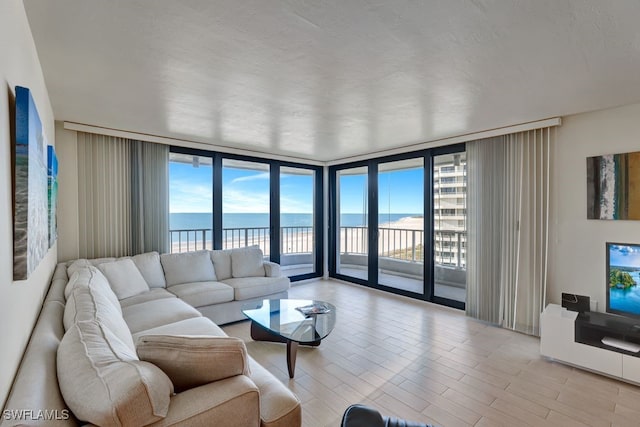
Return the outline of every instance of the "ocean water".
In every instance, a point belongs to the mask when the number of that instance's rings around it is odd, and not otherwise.
[[[170,230],[189,229],[210,229],[212,226],[212,213],[170,213]],[[229,213],[223,215],[223,228],[242,228],[265,227],[269,227],[269,214],[261,213]],[[281,227],[306,226],[313,226],[313,215],[307,213],[293,214],[291,213],[281,214]],[[360,214],[341,214],[341,226],[353,227],[366,225],[367,216]],[[406,217],[417,216],[420,214],[401,213],[397,214],[379,214],[379,224],[397,221]]]

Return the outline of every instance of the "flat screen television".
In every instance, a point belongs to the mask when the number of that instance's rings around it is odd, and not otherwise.
[[[612,243],[606,243],[607,266],[606,277],[606,311],[612,313],[640,318],[640,244]]]

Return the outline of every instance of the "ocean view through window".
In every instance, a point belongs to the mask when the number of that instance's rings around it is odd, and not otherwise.
[[[175,148],[171,151],[169,169],[170,191],[170,240],[172,252],[238,248],[255,245],[260,247],[266,259],[280,263],[283,273],[298,280],[319,275],[319,270],[322,239],[316,239],[316,230],[320,229],[322,219],[315,214],[322,205],[320,168],[274,161],[266,161],[238,156],[227,157],[216,153],[205,155],[196,150]]]

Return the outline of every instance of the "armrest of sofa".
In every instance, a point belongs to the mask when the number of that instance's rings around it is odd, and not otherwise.
[[[280,265],[276,263],[268,261],[264,261],[264,266],[266,277],[278,277],[282,276]]]
[[[171,399],[167,416],[163,419],[150,425],[155,427],[189,425],[213,425],[260,426],[260,411],[259,392],[257,387],[249,377],[244,375],[239,375],[199,386],[174,395]]]

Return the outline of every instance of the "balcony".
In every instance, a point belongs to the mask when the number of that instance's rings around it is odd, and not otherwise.
[[[423,287],[424,243],[424,231],[398,228],[380,228],[378,236],[379,276],[397,288],[421,293]],[[466,231],[436,230],[434,237],[434,274],[436,295],[461,301],[465,300],[466,278]],[[284,274],[291,276],[313,272],[314,255],[314,238],[313,227],[297,226],[280,228],[280,259]],[[355,277],[366,278],[368,245],[368,227],[341,227],[339,231],[340,241],[340,261],[341,273]],[[268,227],[256,227],[252,228],[223,228],[223,248],[227,249],[258,245],[263,251],[267,259],[270,255],[270,235]],[[212,249],[211,229],[182,229],[170,231],[170,247],[172,253]]]

